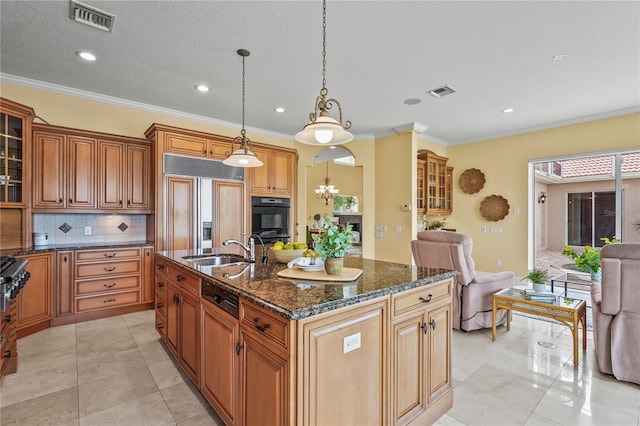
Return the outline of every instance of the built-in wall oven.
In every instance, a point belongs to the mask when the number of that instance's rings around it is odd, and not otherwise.
[[[252,199],[252,213],[251,226],[252,234],[260,236],[264,243],[272,243],[279,241],[290,242],[290,213],[291,207],[289,198],[280,198],[260,197],[254,196]]]

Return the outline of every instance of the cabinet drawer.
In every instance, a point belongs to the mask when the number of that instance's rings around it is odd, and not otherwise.
[[[412,310],[418,308],[423,308],[443,300],[450,300],[452,293],[452,280],[447,280],[421,287],[392,296],[393,315],[395,316]]]
[[[156,330],[160,335],[163,340],[165,339],[166,331],[166,317],[159,316],[157,312],[156,313],[155,322],[155,326]]]
[[[265,335],[269,341],[274,343],[286,349],[289,347],[289,322],[285,319],[276,315],[269,313],[265,310],[251,304],[241,303],[240,317],[241,325]]]
[[[141,248],[127,248],[125,249],[114,249],[108,250],[104,249],[98,250],[77,250],[75,253],[75,258],[76,262],[101,261],[122,259],[125,258],[141,258]]]
[[[166,318],[167,310],[166,300],[164,294],[162,294],[156,293],[155,298],[155,304],[154,306],[156,313],[161,315],[165,318]]]
[[[139,303],[140,297],[140,291],[131,291],[129,292],[119,293],[92,297],[80,298],[76,299],[76,312],[81,312],[102,309]]]
[[[160,294],[164,297],[166,293],[166,291],[167,281],[166,283],[167,278],[161,275],[156,274],[155,281],[155,294]]]
[[[80,264],[76,264],[76,278],[103,277],[114,275],[140,273],[141,269],[141,260],[128,260],[130,261],[108,262]]]
[[[200,279],[196,276],[189,273],[181,269],[172,266],[169,268],[168,275],[171,280],[176,283],[182,288],[195,295],[200,298],[201,287],[200,289]]]
[[[76,295],[85,295],[93,293],[101,293],[120,290],[140,288],[140,276],[131,276],[127,277],[121,277],[84,281],[76,281]]]

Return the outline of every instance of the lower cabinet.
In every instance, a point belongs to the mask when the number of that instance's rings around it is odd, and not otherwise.
[[[239,331],[238,320],[204,299],[202,305],[202,353],[201,390],[203,395],[226,424],[239,424],[237,420],[238,414],[238,396],[237,387],[239,372]]]
[[[241,301],[240,320],[240,336],[238,348],[239,359],[240,391],[240,424],[245,425],[267,424],[272,425],[287,425],[295,422],[291,414],[294,404],[290,402],[290,392],[292,392],[291,378],[294,374],[289,370],[293,367],[290,362],[289,331],[290,322],[246,301]]]
[[[55,252],[55,284],[52,325],[60,325],[148,309],[154,303],[153,288],[153,247],[130,247],[126,248],[59,251]]]
[[[17,299],[12,299],[5,311],[0,312],[0,386],[5,375],[15,373],[18,366],[16,328],[17,316],[16,312],[17,308]]]
[[[450,339],[451,335],[451,296],[452,286],[451,279],[428,287],[422,287],[392,296],[393,313],[391,331],[391,406],[392,424],[403,425],[411,422],[431,424],[445,411],[451,407],[452,397]]]
[[[30,274],[30,278],[18,294],[17,299],[17,322],[16,326],[18,338],[23,337],[43,329],[49,327],[52,316],[53,298],[53,252],[19,256],[18,257],[29,260],[26,269]]]

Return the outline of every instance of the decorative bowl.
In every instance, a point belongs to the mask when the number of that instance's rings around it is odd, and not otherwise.
[[[296,258],[300,257],[306,249],[290,250],[280,249],[282,250],[276,250],[270,249],[269,252],[271,257],[273,257],[277,262],[282,263],[287,263]]]

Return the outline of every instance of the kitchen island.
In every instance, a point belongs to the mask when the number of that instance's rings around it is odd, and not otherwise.
[[[362,275],[353,282],[330,282],[284,279],[276,274],[287,265],[275,263],[240,263],[214,267],[197,265],[188,258],[211,255],[205,251],[181,251],[156,253],[156,327],[167,347],[181,367],[227,424],[431,424],[452,407],[453,393],[451,379],[451,299],[455,272],[351,257],[345,258],[345,267],[363,269]]]

